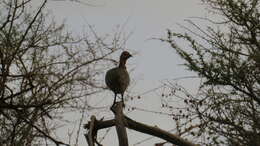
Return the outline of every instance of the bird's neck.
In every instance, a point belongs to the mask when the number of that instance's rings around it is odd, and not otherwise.
[[[126,60],[124,59],[120,59],[119,68],[126,68],[126,64],[125,66],[126,63]]]

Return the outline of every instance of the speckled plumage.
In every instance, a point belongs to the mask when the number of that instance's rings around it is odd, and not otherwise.
[[[126,90],[129,84],[130,80],[130,78],[125,65],[128,58],[132,56],[129,52],[125,51],[121,54],[120,58],[120,62],[119,66],[111,69],[107,71],[105,78],[106,85],[107,85],[110,90],[114,92],[115,95],[113,104],[113,106],[116,101],[116,98],[117,94],[121,94],[122,100],[124,102],[123,98],[125,90]]]
[[[125,68],[121,68],[117,67],[115,68],[114,68],[110,70],[106,73],[106,78],[105,78],[107,86],[115,93],[118,94],[123,94],[127,87],[128,87],[130,80],[129,75],[126,69]]]

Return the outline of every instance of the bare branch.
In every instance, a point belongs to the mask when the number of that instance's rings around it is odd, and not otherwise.
[[[160,138],[165,140],[170,143],[182,146],[198,146],[198,145],[188,141],[188,140],[182,138],[177,135],[170,133],[157,127],[151,126],[137,122],[126,116],[122,114],[122,106],[120,101],[118,104],[117,102],[115,107],[112,107],[112,110],[115,114],[115,119],[111,120],[102,121],[98,121],[92,122],[94,118],[92,117],[91,122],[85,125],[84,124],[84,128],[88,129],[92,131],[95,129],[94,131],[98,131],[98,130],[114,126],[118,126],[118,134],[119,142],[121,139],[121,143],[127,144],[127,137],[125,129],[125,126],[131,129]],[[93,125],[94,122],[95,124],[95,126],[91,126]],[[117,125],[119,124],[120,126]]]

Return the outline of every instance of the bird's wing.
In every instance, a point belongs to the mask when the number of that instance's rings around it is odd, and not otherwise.
[[[117,72],[117,68],[114,68],[110,70],[106,73],[105,80],[105,81],[108,87],[113,90],[115,87],[116,89],[116,86],[120,84],[119,79],[119,74]]]
[[[106,73],[106,75],[105,80],[108,87],[112,90],[117,93],[123,93],[126,89],[129,84],[130,80],[129,76],[126,70],[125,69],[115,68],[110,70]]]

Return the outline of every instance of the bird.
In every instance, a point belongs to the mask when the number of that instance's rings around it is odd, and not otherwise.
[[[113,91],[114,95],[114,101],[112,107],[113,107],[116,102],[116,98],[119,93],[121,95],[121,99],[123,103],[123,107],[124,105],[124,98],[123,98],[125,90],[126,90],[130,82],[130,78],[126,67],[126,62],[132,55],[127,51],[123,51],[120,56],[119,63],[119,65],[118,66],[107,71],[105,77],[105,82],[108,88],[112,91]]]

